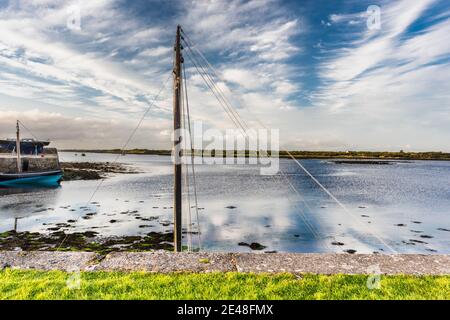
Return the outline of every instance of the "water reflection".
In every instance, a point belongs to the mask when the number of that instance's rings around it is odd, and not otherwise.
[[[249,251],[249,247],[237,246],[239,242],[257,242],[266,246],[266,250],[297,252],[340,252],[351,249],[361,252],[389,252],[389,247],[398,252],[429,252],[450,253],[450,221],[450,190],[448,184],[450,166],[448,162],[421,162],[401,163],[389,166],[336,164],[321,160],[306,160],[301,162],[317,179],[348,207],[349,212],[342,209],[290,160],[281,160],[281,166],[285,176],[260,176],[258,167],[246,165],[216,166],[199,165],[197,169],[201,238],[204,249],[214,251]],[[138,167],[144,173],[129,175],[119,175],[106,179],[93,199],[89,201],[99,181],[81,181],[63,182],[60,189],[0,189],[0,231],[11,230],[17,217],[19,230],[46,232],[62,223],[71,223],[60,230],[77,231],[95,230],[104,236],[115,235],[143,235],[151,231],[170,231],[172,227],[172,169],[169,157],[157,156],[125,156],[118,160]],[[82,161],[112,161],[115,155],[87,154]],[[65,161],[81,161],[72,154],[61,154]],[[188,208],[184,208],[184,218],[188,217]],[[295,194],[290,184],[300,193]],[[197,239],[195,233],[192,240],[196,243]],[[189,235],[184,232],[185,242]],[[193,222],[196,215],[192,212]]]

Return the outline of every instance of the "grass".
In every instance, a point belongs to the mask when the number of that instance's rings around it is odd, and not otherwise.
[[[368,289],[367,285],[368,275],[306,275],[299,277],[289,274],[270,275],[266,274],[219,273],[202,274],[182,273],[164,274],[137,272],[128,273],[112,272],[84,272],[80,274],[57,271],[5,270],[0,272],[0,299],[450,299],[450,276],[381,276],[379,289]]]

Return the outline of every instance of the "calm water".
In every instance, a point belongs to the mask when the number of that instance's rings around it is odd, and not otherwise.
[[[450,162],[426,161],[401,162],[390,165],[362,165],[340,164],[322,160],[304,160],[300,162],[349,210],[342,209],[291,160],[283,159],[280,165],[285,175],[271,176],[259,176],[259,167],[247,165],[196,165],[197,176],[201,241],[204,250],[219,251],[250,251],[248,247],[238,246],[239,242],[257,242],[267,246],[267,250],[285,252],[339,252],[350,249],[363,253],[377,252],[428,253],[450,253]],[[57,189],[0,189],[0,231],[13,230],[16,217],[18,231],[32,231],[47,232],[48,228],[71,219],[77,221],[69,231],[95,230],[105,236],[145,234],[151,231],[169,231],[172,227],[172,167],[169,156],[131,156],[119,157],[120,162],[140,168],[141,174],[115,175],[105,180],[91,200],[91,197],[100,181],[81,181],[65,182]],[[116,155],[88,154],[83,158],[70,153],[61,153],[62,161],[112,161]],[[193,241],[196,245],[199,237],[193,234]],[[187,204],[183,216],[188,217]],[[196,223],[194,210],[191,222]],[[96,213],[90,217],[86,213]]]

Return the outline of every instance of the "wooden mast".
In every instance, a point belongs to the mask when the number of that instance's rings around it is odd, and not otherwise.
[[[17,172],[20,173],[22,172],[21,157],[20,138],[20,133],[19,120],[17,120],[16,127],[16,145],[17,163]]]
[[[174,168],[174,252],[182,252],[182,234],[181,230],[182,222],[182,172],[181,160],[179,150],[179,145],[181,142],[180,126],[181,127],[180,105],[181,95],[181,65],[182,61],[181,52],[181,27],[177,26],[175,49],[175,57],[173,75],[173,86],[174,94],[173,98],[174,130],[174,150],[175,154],[174,161],[175,159]]]

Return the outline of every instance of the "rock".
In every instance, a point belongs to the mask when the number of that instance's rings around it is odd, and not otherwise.
[[[414,239],[411,239],[408,241],[422,244],[428,244],[428,243],[423,241]]]
[[[97,236],[98,234],[98,232],[90,231],[85,231],[83,234],[85,237],[92,238]]]
[[[263,245],[256,242],[254,242],[250,244],[243,242],[239,242],[238,245],[241,246],[246,246],[252,249],[253,250],[262,250],[266,248],[267,247]]]
[[[267,247],[263,245],[255,242],[250,244],[250,248],[253,250],[262,250],[266,248]]]
[[[0,266],[0,270],[5,270],[6,268],[10,268],[11,266],[10,264],[6,263],[1,263]]]

